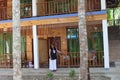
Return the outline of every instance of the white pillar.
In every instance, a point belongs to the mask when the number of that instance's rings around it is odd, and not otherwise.
[[[103,32],[103,37],[104,51],[104,68],[109,69],[110,68],[109,59],[109,49],[108,36],[108,31],[107,20],[102,20],[102,24]]]
[[[37,28],[36,27],[38,26],[34,25],[33,26],[33,30],[32,28],[33,32],[33,44],[34,58],[34,69],[39,69],[39,59],[38,46],[38,41],[37,32]],[[36,3],[37,5],[37,0],[32,0],[32,16],[37,16],[37,6]]]
[[[32,16],[37,16],[37,0],[32,0]]]
[[[33,45],[34,57],[34,69],[39,69],[39,60],[38,47],[38,41],[37,32],[36,25],[33,25],[33,30],[32,28],[33,32]]]
[[[101,0],[101,10],[105,10],[106,8],[106,0]]]

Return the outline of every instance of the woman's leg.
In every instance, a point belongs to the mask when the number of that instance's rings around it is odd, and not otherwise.
[[[54,64],[53,66],[54,63],[54,60],[49,59],[49,70],[54,70],[54,66],[53,68]]]
[[[57,59],[53,60],[53,70],[57,70],[57,67],[56,60]]]

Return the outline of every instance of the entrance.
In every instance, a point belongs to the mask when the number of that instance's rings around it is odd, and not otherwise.
[[[48,53],[47,40],[45,39],[40,39],[38,40],[39,44],[39,60],[40,68],[42,68],[45,67],[43,68],[48,67]]]
[[[48,40],[49,48],[51,43],[52,44],[59,50],[61,50],[61,38],[59,37],[49,37]]]
[[[52,43],[56,48],[57,49],[61,51],[61,38],[59,37],[50,37],[48,38],[48,42],[49,48]],[[60,64],[60,56],[59,58],[57,54],[57,64]]]
[[[49,48],[50,44],[56,45],[54,46],[59,50],[61,50],[61,41],[60,37],[50,37],[47,39],[43,39],[39,38],[38,42],[39,50],[39,60],[40,68],[48,68],[49,62],[48,64],[49,60]],[[59,60],[56,62],[59,63]]]

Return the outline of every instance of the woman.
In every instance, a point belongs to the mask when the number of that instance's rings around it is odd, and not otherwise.
[[[54,45],[51,45],[49,51],[49,70],[50,70],[55,72],[57,69],[56,61],[57,57],[57,55],[56,54],[61,52],[55,48]]]

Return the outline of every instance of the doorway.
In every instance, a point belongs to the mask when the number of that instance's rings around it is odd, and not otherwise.
[[[48,53],[47,40],[45,39],[40,39],[38,40],[39,44],[38,42],[39,50],[39,60],[40,68],[47,68],[48,66]]]
[[[59,37],[48,37],[48,43],[49,47],[48,45],[49,48],[52,43],[56,48],[57,49],[61,51],[61,38]],[[57,65],[61,64],[60,63],[60,58],[57,54]]]
[[[48,68],[49,64],[49,48],[50,44],[52,44],[59,50],[61,50],[61,41],[60,37],[50,37],[46,39],[39,38],[38,41],[39,50],[38,48],[39,52],[39,62],[40,68]],[[58,64],[59,62],[59,58],[57,62]]]
[[[59,37],[49,37],[48,40],[48,44],[50,48],[50,44],[52,44],[59,50],[61,50],[61,38]]]

